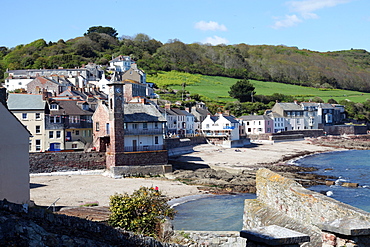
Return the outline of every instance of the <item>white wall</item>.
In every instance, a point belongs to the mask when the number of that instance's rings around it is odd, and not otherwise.
[[[28,149],[29,137],[29,133],[13,115],[0,103],[0,126],[1,124],[0,133],[0,200],[6,199],[11,202],[20,204],[25,203],[29,203],[30,199],[29,170],[29,154]]]

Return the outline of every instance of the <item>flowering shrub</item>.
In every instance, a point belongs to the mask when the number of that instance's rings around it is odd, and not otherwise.
[[[111,213],[108,222],[111,226],[123,228],[123,229],[150,236],[156,236],[159,234],[160,224],[164,221],[166,217],[173,219],[176,211],[167,204],[168,199],[163,196],[157,188],[152,188],[142,187],[131,194],[133,195],[123,194],[116,194],[110,197],[110,209]]]

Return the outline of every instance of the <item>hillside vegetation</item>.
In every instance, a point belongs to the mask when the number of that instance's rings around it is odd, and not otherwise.
[[[60,67],[69,68],[79,67],[89,62],[93,62],[104,65],[108,63],[111,58],[120,55],[129,55],[137,62],[139,67],[143,69],[149,74],[154,74],[160,71],[177,71],[214,76],[220,76],[239,79],[246,78],[261,81],[267,81],[318,88],[334,88],[370,92],[370,53],[364,50],[352,50],[322,53],[306,50],[301,50],[295,47],[239,44],[233,45],[219,45],[215,46],[195,43],[187,44],[175,39],[164,44],[144,34],[139,34],[134,37],[127,37],[117,38],[117,33],[113,28],[105,27],[90,28],[84,35],[67,41],[47,42],[41,39],[25,45],[19,45],[14,48],[0,47],[0,79],[4,80],[3,76],[6,69],[25,69],[56,68]]]

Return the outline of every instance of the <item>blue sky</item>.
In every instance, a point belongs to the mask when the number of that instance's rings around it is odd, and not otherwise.
[[[178,39],[185,43],[209,43],[213,45],[222,43],[229,45],[243,43],[253,45],[280,45],[293,46],[314,51],[334,51],[352,49],[365,49],[370,52],[370,0],[226,0],[136,0],[132,1],[114,0],[64,0],[60,1],[52,0],[1,0],[3,8],[0,15],[4,25],[0,37],[0,46],[13,47],[20,44],[27,44],[38,39],[55,42],[61,39],[66,40],[81,36],[92,26],[108,26],[116,29],[119,37],[124,36],[133,36],[139,33],[143,33],[165,44],[171,39]]]

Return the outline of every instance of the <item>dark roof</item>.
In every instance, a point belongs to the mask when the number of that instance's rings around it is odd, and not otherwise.
[[[135,104],[125,104],[124,107],[124,122],[165,122],[166,120],[155,106],[151,105]]]
[[[77,103],[80,101],[70,100],[61,101],[53,101],[49,103],[51,104],[55,102],[59,105],[59,110],[50,110],[50,114],[53,115],[92,115],[93,113],[93,111],[89,110],[84,110],[77,105]]]

